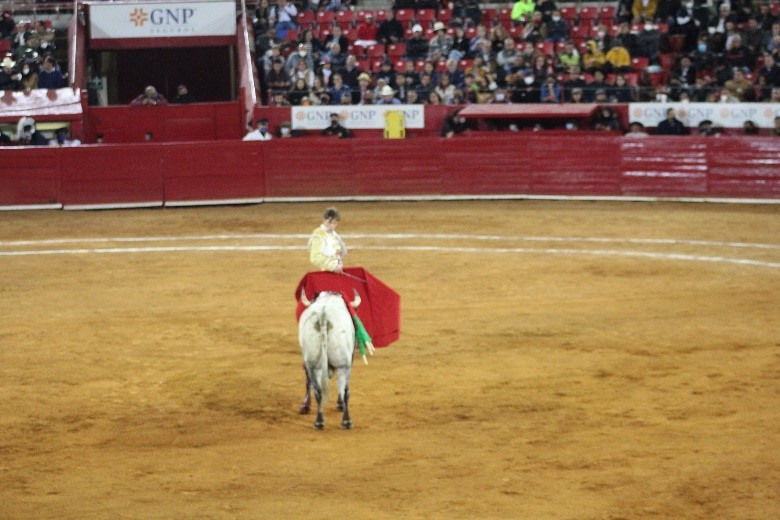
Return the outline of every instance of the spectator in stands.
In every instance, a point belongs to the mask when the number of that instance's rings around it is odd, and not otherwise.
[[[457,89],[456,86],[451,83],[449,74],[446,71],[440,75],[439,81],[434,90],[439,96],[444,104],[449,105],[453,105]]]
[[[327,89],[323,80],[321,76],[315,76],[314,84],[311,89],[309,97],[310,104],[316,106],[326,104],[330,104],[330,96],[327,91]]]
[[[371,83],[371,77],[367,72],[362,72],[358,77],[358,88],[352,91],[353,104],[362,105],[366,105],[373,104],[374,100],[373,92],[370,85]]]
[[[713,126],[713,121],[706,119],[699,122],[697,129],[697,135],[702,136],[711,136],[715,135],[715,130]]]
[[[761,129],[751,120],[746,120],[743,124],[743,133],[746,135],[759,135]]]
[[[367,12],[363,21],[359,25],[356,32],[356,38],[354,44],[356,46],[365,48],[374,45],[378,43],[378,35],[379,29],[375,21],[372,13]]]
[[[627,23],[622,23],[619,27],[618,32],[610,42],[613,47],[617,46],[624,47],[631,57],[639,56],[640,52],[639,40],[637,36],[631,32],[630,25]]]
[[[469,57],[473,58],[474,57],[482,52],[483,42],[490,44],[490,39],[488,35],[487,28],[483,25],[477,25],[475,35],[469,40]]]
[[[497,53],[496,58],[497,63],[505,72],[509,73],[514,65],[515,58],[520,54],[516,47],[513,39],[510,37],[505,39],[503,49]]]
[[[4,10],[0,16],[0,39],[10,39],[14,33],[15,25],[13,18],[12,12],[8,10]]]
[[[327,2],[322,9],[326,11],[338,12],[344,10],[344,6],[342,4],[341,0],[327,0]]]
[[[280,58],[273,61],[272,68],[270,72],[266,76],[266,85],[269,90],[273,92],[280,91],[286,92],[290,89],[291,83],[289,75],[283,70],[283,63],[281,58]]]
[[[15,70],[16,64],[8,55],[2,60],[2,69],[0,72],[0,90],[11,91],[20,90],[21,86],[21,73]]]
[[[401,22],[396,19],[395,12],[388,9],[385,20],[381,22],[377,31],[377,40],[383,44],[393,44],[403,42],[405,35],[405,31]]]
[[[561,52],[557,54],[558,65],[556,68],[561,71],[569,71],[574,66],[579,67],[581,59],[580,55],[572,41],[567,41],[564,46],[564,48]]]
[[[463,27],[459,26],[455,28],[455,33],[452,39],[452,49],[449,54],[448,59],[457,61],[461,59],[470,57],[470,40],[467,36]]]
[[[606,75],[601,71],[596,70],[593,74],[593,79],[587,86],[585,92],[587,101],[592,102],[596,102],[596,93],[600,90],[606,91],[611,87],[606,82]]]
[[[747,26],[743,32],[743,43],[752,55],[757,55],[763,51],[764,34],[759,25],[758,19],[754,16],[752,16],[748,19]]]
[[[395,90],[395,96],[400,100],[405,100],[408,90],[413,89],[413,87],[407,87],[406,82],[406,78],[401,74],[396,74],[394,83],[391,85]]]
[[[251,131],[244,136],[243,141],[267,141],[272,139],[272,135],[269,131],[268,124],[268,119],[262,118],[257,120],[257,128]]]
[[[286,96],[286,91],[276,90],[278,91],[273,91],[271,98],[271,106],[278,107],[287,107],[292,106]]]
[[[637,138],[641,138],[646,137],[649,135],[646,131],[644,125],[640,122],[636,121],[630,123],[629,130],[625,137]]]
[[[541,2],[538,2],[536,6],[535,11],[542,13],[543,23],[546,23],[551,20],[554,12],[558,10],[554,0],[541,0]]]
[[[40,146],[44,146],[48,145],[48,140],[37,128],[35,120],[30,117],[22,117],[17,124],[17,132],[16,137],[19,145]]]
[[[407,91],[406,98],[402,102],[406,104],[422,104],[422,100],[420,100],[418,94],[417,90],[413,88],[409,88]]]
[[[355,55],[348,55],[344,67],[339,71],[345,84],[353,90],[358,88],[358,78],[362,71],[359,67]]]
[[[776,136],[780,136],[780,116],[776,116],[773,121],[774,125],[772,131],[772,135]]]
[[[522,75],[517,74],[521,82],[519,85],[520,88],[515,87],[513,90],[512,102],[516,103],[538,103],[541,97],[541,79],[534,76],[533,71],[527,71]]]
[[[343,95],[349,95],[351,99],[352,89],[344,83],[341,74],[335,73],[332,77],[332,85],[328,90],[331,100],[331,104],[339,104]]]
[[[322,78],[324,86],[329,87],[331,84],[331,78],[335,71],[334,70],[333,65],[331,59],[328,55],[323,55],[321,59],[320,67],[317,73]]]
[[[337,41],[331,41],[328,45],[328,50],[323,56],[323,58],[328,58],[335,72],[345,67],[347,55],[343,52],[344,50]]]
[[[294,83],[299,79],[303,79],[305,84],[309,90],[313,87],[316,75],[312,69],[310,68],[305,60],[298,60],[295,70],[291,73],[291,82]]]
[[[761,99],[766,99],[769,95],[772,87],[780,86],[780,67],[776,64],[774,56],[769,53],[764,53],[762,65],[757,72],[758,82],[761,87]]]
[[[633,18],[633,23],[652,22],[655,20],[657,9],[658,11],[659,0],[633,0],[631,10]]]
[[[531,17],[531,21],[524,26],[520,37],[522,40],[528,43],[535,44],[546,39],[547,33],[546,35],[547,27],[542,22],[542,14],[539,12],[534,12]]]
[[[551,103],[558,104],[561,100],[561,89],[554,75],[547,76],[542,85],[540,91],[540,101],[543,103]]]
[[[177,88],[177,94],[171,101],[171,103],[178,104],[187,104],[194,103],[195,99],[193,95],[189,92],[187,86],[183,84],[179,84]]]
[[[459,66],[459,62],[453,59],[449,59],[446,63],[446,73],[448,74],[450,82],[457,88],[461,88],[463,86],[465,75],[463,70]]]
[[[696,47],[699,29],[689,10],[683,7],[678,10],[669,27],[668,35],[678,35],[684,37],[682,52],[687,53],[691,52]]]
[[[380,96],[375,103],[378,105],[394,105],[401,104],[400,100],[395,96],[396,92],[390,85],[385,85],[380,92]]]
[[[601,131],[621,131],[620,124],[616,113],[608,106],[601,106],[593,121],[593,129]]]
[[[617,74],[615,78],[615,84],[607,88],[607,95],[610,101],[610,102],[623,103],[630,103],[635,101],[634,89],[628,84],[624,75],[622,74]]]
[[[578,87],[574,87],[570,92],[570,98],[568,102],[578,104],[583,103],[583,89]]]
[[[343,34],[343,31],[340,25],[337,24],[333,26],[331,34],[326,37],[323,43],[326,48],[331,48],[331,44],[334,42],[338,43],[340,52],[345,54],[349,47],[350,43],[349,39]]]
[[[290,0],[277,0],[276,4],[270,6],[268,15],[270,24],[276,27],[278,38],[284,38],[288,31],[297,29],[297,24],[296,19],[298,12],[296,5]]]
[[[294,83],[288,95],[288,98],[292,106],[300,106],[309,104],[309,99],[310,89],[303,78],[297,78]]]
[[[378,70],[375,77],[378,79],[384,79],[385,83],[389,85],[395,84],[395,80],[396,74],[393,64],[389,59],[385,59],[382,63],[379,72]]]
[[[340,138],[351,138],[353,133],[341,124],[339,116],[337,113],[330,113],[330,125],[321,131],[321,135],[326,136],[332,136]]]
[[[301,61],[305,62],[308,69],[314,69],[314,63],[313,58],[307,49],[305,43],[299,43],[296,52],[291,52],[287,58],[284,69],[286,73],[292,75],[297,69],[298,63]]]
[[[733,78],[725,82],[724,87],[733,97],[737,98],[739,102],[751,101],[755,101],[755,93],[753,84],[746,76],[742,70],[738,68],[734,68],[733,73]]]
[[[40,70],[38,72],[38,88],[53,89],[61,88],[65,86],[65,79],[55,60],[52,56],[47,56],[44,60]]]
[[[557,42],[555,43],[566,41],[569,35],[569,29],[566,22],[562,18],[559,11],[555,10],[551,15],[549,21],[546,22],[546,41]]]
[[[580,89],[581,93],[588,87],[587,83],[579,65],[573,65],[568,70],[568,79],[565,80],[563,86],[565,92],[571,92],[575,89]]]
[[[445,118],[440,135],[440,137],[447,138],[451,138],[466,131],[467,129],[466,119],[459,114],[460,110],[455,110]]]
[[[478,0],[457,0],[453,2],[452,25],[459,27],[473,27],[479,25],[481,21],[482,15]]]
[[[676,118],[676,113],[674,108],[668,108],[666,114],[666,118],[658,124],[656,131],[656,135],[686,135],[686,129],[683,123]]]
[[[679,95],[679,92],[684,91],[688,91],[692,89],[696,79],[697,71],[693,65],[691,59],[687,56],[682,56],[677,66],[672,71],[669,78],[669,83],[673,88],[673,94]]]
[[[589,40],[586,44],[586,48],[582,57],[583,69],[588,73],[592,73],[598,70],[603,70],[606,64],[606,57],[602,51],[598,47],[597,43],[593,40]]]
[[[748,70],[752,69],[755,59],[753,55],[743,44],[741,36],[735,35],[730,46],[726,48],[724,59],[728,66],[744,68],[744,70]]]
[[[510,15],[511,20],[516,22],[527,21],[535,11],[536,7],[534,0],[518,0],[513,3]]]
[[[49,146],[56,147],[62,147],[77,146],[81,145],[81,141],[78,139],[69,139],[69,131],[67,127],[62,127],[57,129],[55,133],[55,138],[49,141]]]
[[[647,57],[651,63],[657,63],[660,45],[661,35],[657,25],[649,21],[644,24],[643,29],[637,37],[638,43],[638,48],[637,55],[643,57]]]
[[[165,105],[168,103],[166,98],[162,94],[158,93],[155,87],[150,85],[145,88],[143,93],[132,100],[130,104],[134,106],[154,106]]]
[[[441,22],[436,22],[434,25],[434,29],[435,35],[429,40],[427,58],[436,60],[448,57],[453,45],[453,40],[451,36],[447,35],[446,30],[446,26]]]
[[[21,67],[21,79],[20,81],[21,85],[21,89],[25,91],[29,91],[38,88],[38,81],[39,77],[36,71],[32,69],[31,65],[28,63],[24,63]]]
[[[698,71],[712,70],[714,68],[716,60],[716,54],[709,49],[708,37],[706,33],[702,33],[697,42],[696,49],[689,55],[691,58],[693,63]]]

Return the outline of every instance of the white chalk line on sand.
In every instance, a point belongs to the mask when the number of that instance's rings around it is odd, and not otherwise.
[[[558,242],[613,243],[683,245],[765,249],[780,249],[780,245],[755,243],[674,239],[615,238],[603,237],[558,237],[446,234],[345,234],[343,238],[356,239],[362,238],[400,240],[409,239],[499,241]],[[78,243],[114,243],[221,240],[250,239],[306,239],[311,235],[305,234],[218,234],[211,235],[162,236],[152,237],[107,237],[65,238],[37,240],[0,241],[0,247],[31,245],[48,245]]]
[[[352,249],[361,250],[432,252],[485,253],[503,254],[510,253],[521,254],[550,254],[637,257],[657,259],[735,264],[775,268],[780,268],[780,262],[767,262],[749,259],[669,253],[630,251],[573,249],[541,248],[485,248],[429,246],[374,246],[352,245]],[[91,254],[121,254],[167,252],[242,252],[306,250],[304,246],[171,246],[169,247],[155,247],[72,249],[14,251],[0,252],[0,256],[66,255]]]

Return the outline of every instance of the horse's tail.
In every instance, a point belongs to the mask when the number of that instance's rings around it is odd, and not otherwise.
[[[320,392],[322,403],[327,402],[329,392],[328,391],[329,383],[328,359],[327,352],[329,337],[329,328],[332,328],[332,323],[328,320],[326,312],[323,312],[317,316],[320,341],[320,350],[315,358],[311,360],[310,375],[311,380],[314,390]]]

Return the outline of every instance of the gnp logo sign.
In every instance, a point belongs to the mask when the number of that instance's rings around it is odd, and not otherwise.
[[[90,26],[92,39],[108,39],[176,37],[187,36],[197,37],[212,36],[231,36],[236,34],[236,10],[234,2],[198,2],[123,4],[102,2],[98,4],[90,4]]]

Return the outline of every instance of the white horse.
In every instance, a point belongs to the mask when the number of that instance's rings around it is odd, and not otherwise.
[[[317,402],[318,410],[314,425],[315,429],[323,429],[324,425],[322,407],[328,396],[328,383],[334,371],[338,370],[338,382],[339,402],[343,404],[342,428],[349,429],[352,425],[348,410],[349,392],[349,383],[355,346],[355,327],[345,301],[338,293],[322,292],[310,303],[302,289],[301,301],[306,307],[299,320],[299,340],[305,369]],[[355,299],[349,304],[356,309],[360,303],[360,298],[355,291]]]

